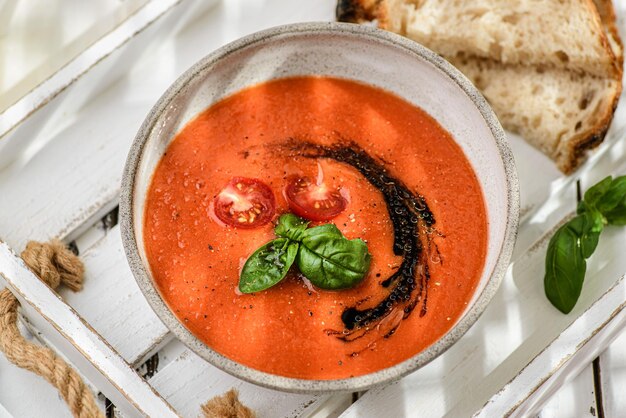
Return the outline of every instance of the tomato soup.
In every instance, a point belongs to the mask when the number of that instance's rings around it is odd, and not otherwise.
[[[390,367],[419,353],[444,335],[464,312],[483,270],[487,240],[486,211],[480,186],[467,158],[448,132],[424,111],[387,91],[351,81],[324,77],[299,77],[271,81],[245,89],[213,105],[190,122],[170,144],[155,171],[148,193],[144,219],[144,243],[151,270],[161,295],[180,321],[198,338],[224,356],[258,370],[283,376],[307,379],[336,379],[362,375]],[[333,223],[347,239],[361,238],[372,257],[365,277],[353,288],[326,291],[311,284],[295,267],[275,286],[253,293],[242,294],[237,288],[244,263],[257,249],[277,237],[274,230],[279,216],[291,212],[311,220],[310,227]]]

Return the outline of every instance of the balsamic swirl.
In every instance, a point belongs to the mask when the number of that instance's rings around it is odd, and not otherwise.
[[[404,258],[396,272],[380,283],[383,287],[391,289],[389,294],[373,308],[361,309],[356,306],[345,308],[341,317],[346,329],[342,332],[328,331],[346,341],[354,341],[386,317],[396,309],[404,309],[403,319],[407,318],[421,300],[420,316],[424,316],[427,312],[428,287],[430,278],[429,266],[430,252],[434,249],[438,253],[436,245],[431,244],[431,237],[434,232],[435,219],[423,196],[413,192],[400,180],[391,175],[382,163],[371,156],[356,143],[347,140],[328,147],[305,141],[293,139],[284,144],[289,150],[304,158],[326,158],[350,165],[360,172],[368,181],[382,193],[393,226],[394,236],[393,253]],[[393,334],[394,328],[385,336]]]

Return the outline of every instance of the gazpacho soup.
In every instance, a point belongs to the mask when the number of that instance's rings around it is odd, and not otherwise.
[[[367,85],[343,79],[309,76],[274,80],[248,88],[217,102],[186,125],[169,145],[155,171],[148,192],[144,217],[144,242],[149,265],[160,294],[181,322],[198,338],[224,356],[255,369],[282,376],[306,379],[339,379],[375,372],[410,358],[441,338],[463,314],[480,279],[486,254],[487,234],[486,211],[481,188],[468,160],[449,133],[428,114],[394,94]]]

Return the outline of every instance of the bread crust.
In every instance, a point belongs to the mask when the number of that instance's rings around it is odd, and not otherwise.
[[[617,81],[617,86],[612,93],[611,97],[606,98],[604,102],[609,104],[601,107],[600,114],[595,115],[595,122],[583,132],[566,139],[566,143],[562,150],[556,155],[551,156],[560,170],[566,174],[573,172],[585,159],[587,151],[597,147],[603,140],[609,127],[622,90],[623,56],[623,45],[617,29],[615,12],[611,0],[583,0],[587,6],[593,11],[595,24],[599,27],[599,34],[604,34],[600,40],[601,44],[614,59],[611,71],[605,78]],[[361,23],[365,20],[377,19],[379,28],[385,29],[404,34],[403,25],[391,28],[392,17],[390,3],[394,1],[404,1],[408,2],[412,0],[338,0],[343,4],[345,9],[351,10],[351,14],[337,15],[338,19],[344,21],[346,17],[355,16],[356,20],[348,20],[357,23]],[[609,35],[614,42],[613,47],[609,41]]]
[[[609,54],[613,59],[613,64],[611,69],[612,73],[609,78],[621,78],[622,71],[621,70],[621,64],[619,64],[615,53],[609,42],[607,35],[607,27],[610,27],[607,23],[602,21],[602,17],[599,12],[594,0],[585,0],[588,9],[594,12],[594,22],[597,26],[598,31],[600,34],[600,41],[607,54]],[[613,19],[613,26],[615,25],[615,21]]]
[[[570,174],[575,170],[586,160],[587,152],[595,148],[602,143],[609,128],[622,91],[622,83],[620,82],[614,93],[613,97],[609,99],[610,105],[606,107],[604,114],[600,115],[593,127],[582,133],[570,139],[567,144],[568,152],[565,158],[557,160],[557,166],[564,174]]]
[[[352,23],[362,23],[376,19],[376,10],[381,0],[338,0],[336,10],[336,16],[338,21]]]
[[[612,2],[612,0],[595,0],[594,4],[603,25],[613,38],[619,48],[618,52],[611,49],[616,60],[615,64],[618,71],[614,77],[618,82],[618,87],[615,91],[613,97],[609,99],[611,104],[605,113],[599,116],[597,122],[592,128],[569,140],[568,145],[568,157],[557,162],[557,165],[561,171],[567,174],[571,173],[585,161],[587,152],[595,148],[602,143],[611,124],[623,87],[622,83],[623,65],[623,44],[616,26],[616,16]],[[606,43],[610,45],[607,38]]]
[[[623,70],[623,49],[624,47],[616,23],[617,18],[612,0],[594,0],[594,3],[603,24],[607,33],[607,37],[610,37],[615,43],[615,47],[612,47],[613,53],[617,60],[617,64],[621,73]]]

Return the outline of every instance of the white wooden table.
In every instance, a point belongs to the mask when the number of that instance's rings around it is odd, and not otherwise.
[[[0,287],[7,285],[22,299],[23,325],[35,340],[50,345],[70,359],[92,385],[109,412],[125,416],[197,416],[202,402],[235,386],[244,401],[262,416],[340,416],[344,417],[435,416],[539,416],[543,417],[626,416],[626,398],[620,396],[626,386],[626,334],[620,331],[626,320],[626,282],[625,231],[616,229],[605,232],[597,253],[591,260],[581,301],[567,317],[551,307],[542,294],[543,262],[549,232],[574,210],[576,180],[585,188],[608,174],[626,174],[626,105],[621,103],[607,140],[578,173],[566,178],[544,157],[515,135],[510,135],[521,182],[523,216],[513,262],[498,294],[480,320],[453,348],[432,363],[395,384],[355,396],[351,394],[320,396],[292,395],[256,387],[225,374],[204,362],[170,335],[143,299],[126,263],[115,220],[121,172],[130,143],[148,110],[169,84],[190,65],[214,49],[245,34],[279,24],[333,19],[335,0],[230,0],[226,1],[164,0],[132,3],[135,12],[38,87],[0,115],[0,239],[7,244],[0,245]],[[77,294],[61,290],[62,301],[28,272],[10,250],[20,251],[29,239],[45,240],[57,236],[75,245],[87,267],[85,289]],[[40,379],[10,365],[0,354],[0,417],[70,416],[56,392]],[[617,4],[621,31],[625,29],[626,5]],[[0,0],[0,23],[5,13],[15,2]],[[595,368],[591,361],[599,355]]]

